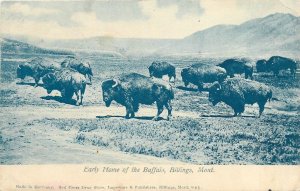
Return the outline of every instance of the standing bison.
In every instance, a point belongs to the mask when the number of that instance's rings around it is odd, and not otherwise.
[[[296,73],[297,65],[296,67],[297,63],[294,60],[287,58],[279,56],[272,56],[266,63],[267,70],[273,72],[275,76],[278,76],[280,70],[290,69],[291,75],[295,77]]]
[[[35,82],[35,87],[37,87],[40,80],[44,75],[50,72],[52,72],[61,68],[61,65],[58,63],[52,60],[45,59],[37,57],[37,58],[32,59],[30,62],[23,63],[25,64],[20,64],[17,69],[17,78],[21,78],[22,80],[27,76],[29,76],[33,78]]]
[[[175,82],[176,76],[176,70],[174,66],[167,62],[153,62],[149,67],[149,73],[151,78],[153,76],[157,78],[162,78],[164,74],[165,75],[168,75],[170,81],[173,76],[174,83]]]
[[[158,79],[154,79],[135,73],[130,73],[132,74],[123,75],[116,79],[111,79],[107,80],[102,83],[103,100],[108,108],[113,100],[126,107],[126,114],[125,118],[133,118],[138,110],[139,108],[139,103],[143,104],[150,105],[156,102],[158,111],[157,110],[157,115],[152,120],[158,120],[161,113],[162,113],[164,105],[168,111],[168,116],[167,120],[169,120],[172,114],[171,113],[172,111],[171,100],[174,99],[174,93],[170,84],[162,80]]]
[[[46,74],[42,79],[43,83],[44,83],[44,87],[49,95],[53,90],[57,90],[61,92],[61,96],[66,100],[64,101],[70,101],[75,93],[77,99],[76,100],[76,105],[82,105],[82,102],[85,91],[86,85],[86,79],[83,75],[72,69],[64,68],[63,69],[50,73]]]
[[[272,98],[272,92],[270,88],[263,84],[258,82],[240,78],[231,78],[221,83],[215,82],[209,89],[209,101],[214,105],[222,101],[233,108],[234,112],[234,116],[243,113],[245,109],[245,104],[249,104],[253,105],[254,103],[258,103],[259,107],[259,118],[264,110],[265,103]]]
[[[231,78],[234,77],[234,74],[245,74],[245,78],[248,79],[248,77],[251,79],[253,79],[253,66],[245,59],[228,59],[226,60],[220,64],[217,65],[225,69],[227,73]]]
[[[194,84],[194,85],[198,86],[198,88],[201,92],[203,89],[204,83],[212,83],[216,81],[223,82],[227,75],[226,70],[220,67],[216,66],[211,66],[202,64],[198,63],[200,64],[195,64],[187,68],[184,68],[181,72],[182,79],[184,83],[185,87],[186,86],[190,83]]]
[[[266,72],[267,70],[267,61],[264,59],[260,60],[259,59],[256,63],[256,70],[258,73],[261,72]]]
[[[68,58],[64,60],[61,64],[61,66],[66,68],[71,68],[77,71],[86,77],[88,82],[87,84],[91,84],[92,82],[91,77],[92,79],[93,73],[89,63],[80,61],[80,60],[73,57],[68,57]]]

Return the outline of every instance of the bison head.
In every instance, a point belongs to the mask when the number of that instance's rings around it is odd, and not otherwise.
[[[119,85],[119,81],[114,79],[110,79],[105,81],[102,83],[103,101],[105,102],[106,107],[109,107],[111,103],[114,99],[117,93],[117,88]]]
[[[91,79],[93,75],[92,70],[89,63],[85,63],[81,62],[82,63],[78,66],[78,70],[81,74],[85,75],[88,81],[88,84],[92,84],[92,80]]]
[[[221,93],[221,86],[218,82],[214,82],[209,88],[209,100],[214,106],[221,101],[220,95]]]
[[[53,91],[52,90],[56,89],[56,77],[53,73],[49,73],[45,75],[42,79],[44,86],[43,86],[47,91],[48,95],[49,94]]]
[[[24,65],[22,64],[18,66],[17,71],[17,78],[21,78],[22,80],[27,76],[33,75],[32,74],[32,70],[29,65],[25,64]]]
[[[256,63],[256,68],[257,72],[263,72],[267,71],[267,66],[266,68],[267,64],[266,66],[267,61],[263,59],[262,60],[258,60]]]
[[[272,71],[274,64],[274,59],[272,59],[272,56],[268,61],[266,61],[265,65],[267,73],[268,72]]]

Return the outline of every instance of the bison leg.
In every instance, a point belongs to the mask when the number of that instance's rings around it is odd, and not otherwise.
[[[76,98],[76,106],[79,106],[80,104],[80,100],[79,91],[76,90],[75,92]]]
[[[34,77],[35,83],[34,87],[37,87],[40,79],[39,77]]]
[[[157,114],[153,119],[154,121],[158,121],[159,117],[159,116],[163,111],[163,104],[162,104],[159,102],[157,102],[157,110],[158,108]]]
[[[203,91],[204,90],[203,87],[203,83],[199,83],[201,84],[198,84],[198,91]]]
[[[80,105],[82,105],[84,95],[86,86],[84,85],[82,88],[80,93],[81,93]]]
[[[131,105],[127,105],[126,108],[126,114],[125,118],[127,119],[135,117],[135,116],[132,104]]]
[[[248,73],[245,73],[245,79],[248,79],[249,75]]]
[[[125,118],[128,119],[135,116],[132,106],[127,106],[126,109],[126,114]]]
[[[251,74],[249,75],[251,80],[253,80],[253,74]]]
[[[263,113],[266,102],[267,101],[259,103],[258,102],[259,108],[259,116],[258,116],[259,118],[262,114]]]
[[[291,75],[291,76],[295,78],[296,76],[296,70],[294,69],[290,69]]]
[[[165,107],[166,107],[168,111],[168,115],[167,120],[171,120],[170,119],[172,116],[172,109],[171,102],[169,99],[168,101],[165,105]]]
[[[134,101],[133,106],[133,111],[136,112],[139,110],[139,103],[136,101]]]
[[[188,81],[184,81],[185,88],[186,87],[190,84],[189,83]]]
[[[235,111],[234,112],[234,116],[233,114],[234,117],[237,116],[238,113]]]
[[[66,102],[68,102],[72,99],[74,92],[71,90],[67,88],[63,88],[65,89],[61,90],[61,95]]]

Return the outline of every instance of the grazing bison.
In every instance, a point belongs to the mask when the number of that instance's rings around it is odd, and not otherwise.
[[[202,64],[198,63],[200,64],[195,64],[187,68],[184,68],[181,72],[182,79],[183,81],[185,86],[186,86],[190,83],[191,83],[197,86],[200,91],[202,91],[204,83],[212,83],[216,81],[223,82],[227,75],[226,70],[220,67],[216,66],[211,66]]]
[[[272,56],[266,63],[267,70],[273,72],[275,76],[278,76],[280,70],[290,69],[291,75],[295,77],[296,73],[297,65],[295,61],[291,59],[279,56]]]
[[[226,60],[220,64],[217,65],[225,69],[227,73],[231,78],[234,77],[234,74],[245,74],[245,77],[247,80],[249,76],[252,80],[253,78],[253,66],[245,59],[228,59]]]
[[[61,92],[61,96],[67,101],[70,101],[75,93],[77,99],[76,100],[76,105],[82,105],[82,102],[85,91],[86,85],[86,79],[83,75],[72,69],[67,68],[63,68],[63,69],[53,72],[47,74],[42,78],[43,84],[44,82],[44,87],[49,95],[53,90],[57,90]]]
[[[265,103],[272,98],[272,92],[270,88],[263,84],[258,82],[240,78],[231,78],[226,80],[222,83],[215,82],[209,89],[209,101],[214,105],[222,101],[228,105],[231,106],[234,111],[234,116],[243,113],[245,109],[245,104],[249,104],[253,105],[254,103],[258,103],[259,107],[259,118],[264,110]]]
[[[45,59],[37,57],[37,58],[32,59],[30,62],[23,63],[25,64],[20,64],[17,69],[17,78],[21,78],[22,80],[27,76],[34,78],[35,82],[35,87],[37,87],[41,77],[50,72],[52,72],[61,68],[61,65],[58,63],[52,60]]]
[[[266,72],[267,70],[267,64],[266,66],[267,61],[264,59],[260,60],[259,59],[256,63],[256,70],[258,73],[261,72]]]
[[[169,120],[172,115],[171,113],[172,111],[171,100],[174,99],[174,93],[169,83],[157,78],[151,78],[135,73],[129,73],[131,74],[123,75],[116,79],[111,79],[107,80],[102,83],[103,100],[108,108],[113,100],[126,107],[126,114],[125,118],[130,118],[134,117],[139,108],[139,103],[143,104],[150,105],[156,102],[158,111],[157,110],[157,115],[152,120],[158,120],[159,116],[162,113],[164,105],[168,111],[168,116],[167,120]]]
[[[165,61],[161,62],[153,62],[149,67],[149,73],[151,78],[153,76],[157,78],[162,78],[164,74],[165,75],[168,75],[170,81],[173,76],[174,83],[175,81],[176,75],[176,71],[174,66],[167,62],[163,62]]]
[[[71,68],[77,71],[86,77],[88,82],[87,84],[91,84],[92,82],[91,78],[93,75],[93,73],[89,63],[80,61],[80,60],[70,56],[71,57],[66,58],[61,64],[62,67],[66,67]]]

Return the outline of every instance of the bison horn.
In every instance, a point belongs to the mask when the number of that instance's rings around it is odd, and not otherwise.
[[[115,79],[112,80],[116,83],[113,85],[112,84],[112,88],[116,87],[119,83],[119,81]]]

